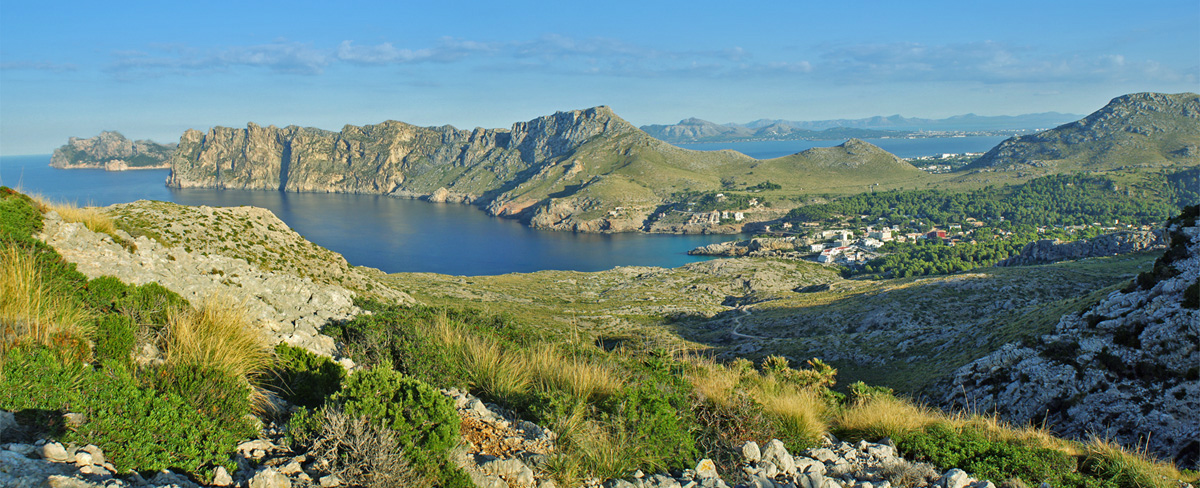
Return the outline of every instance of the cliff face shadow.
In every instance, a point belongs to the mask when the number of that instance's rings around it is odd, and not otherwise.
[[[283,146],[280,158],[279,191],[286,191],[290,172],[290,168],[292,157],[292,148],[290,142]]]

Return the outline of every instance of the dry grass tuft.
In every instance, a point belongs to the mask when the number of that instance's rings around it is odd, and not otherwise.
[[[855,438],[878,439],[885,437],[895,437],[901,434],[920,430],[932,424],[949,420],[947,416],[926,406],[918,405],[908,401],[888,396],[875,396],[849,406],[836,416],[835,422],[838,426]]]
[[[728,408],[731,404],[731,399],[735,389],[742,381],[744,376],[743,371],[735,368],[730,368],[720,364],[709,358],[696,358],[689,360],[692,364],[687,379],[693,386],[696,394],[702,398],[711,402],[721,408]]]
[[[781,429],[788,432],[794,437],[802,438],[814,444],[827,432],[829,427],[825,420],[828,416],[828,407],[826,401],[815,392],[808,389],[801,390],[783,391],[776,393],[760,393],[758,400],[768,414],[776,418]]]
[[[223,297],[214,296],[207,298],[199,309],[185,308],[171,311],[168,316],[166,344],[166,363],[172,366],[193,366],[218,370],[238,378],[243,378],[251,385],[272,365],[273,352],[262,332],[249,323],[244,305]]]
[[[575,356],[564,356],[555,345],[544,344],[528,353],[528,362],[536,382],[542,389],[563,391],[580,401],[587,402],[611,395],[621,388],[621,382],[607,367],[581,359]]]
[[[495,398],[510,401],[516,400],[528,390],[531,384],[528,366],[521,355],[507,353],[497,341],[469,333],[459,324],[453,322],[444,315],[439,315],[430,326],[430,333],[439,343],[450,351],[468,374],[471,381],[477,389]]]
[[[0,351],[6,351],[13,343],[27,341],[47,345],[64,342],[88,341],[95,334],[95,325],[91,315],[77,303],[53,293],[43,280],[35,258],[32,254],[15,247],[0,248]]]
[[[1181,485],[1180,481],[1196,483],[1199,477],[1194,471],[1186,475],[1178,470],[1174,465],[1156,460],[1141,447],[1131,450],[1118,444],[1093,437],[1090,441],[1082,445],[1084,459],[1083,463],[1090,466],[1093,471],[1106,475],[1121,486],[1132,486],[1148,488],[1175,488]]]
[[[52,202],[44,197],[37,195],[31,195],[38,210],[44,213],[55,211],[65,222],[81,223],[94,232],[109,234],[115,233],[117,227],[111,217],[100,208],[92,207],[79,207],[75,204],[63,202]]]

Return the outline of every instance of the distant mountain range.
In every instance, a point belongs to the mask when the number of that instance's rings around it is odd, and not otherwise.
[[[1011,116],[984,116],[969,114],[940,119],[909,118],[898,115],[873,117],[857,119],[841,119],[810,121],[791,121],[779,119],[760,119],[744,124],[718,124],[696,118],[682,119],[678,124],[641,126],[642,130],[655,137],[670,143],[709,142],[730,142],[742,140],[830,140],[852,138],[898,137],[921,131],[975,132],[1029,130],[1050,128],[1079,119],[1080,115],[1052,112]]]

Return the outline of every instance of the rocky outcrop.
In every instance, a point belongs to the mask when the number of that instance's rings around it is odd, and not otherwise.
[[[995,266],[1015,266],[1041,264],[1103,256],[1108,256],[1166,248],[1166,244],[1161,231],[1126,231],[1098,236],[1094,238],[1067,242],[1056,239],[1031,242],[1025,245],[1019,254],[998,262]]]
[[[1034,343],[1012,343],[957,370],[944,402],[954,407],[996,412],[1009,421],[1043,423],[1058,433],[1075,438],[1097,435],[1130,446],[1144,446],[1157,455],[1174,458],[1184,466],[1195,467],[1200,459],[1200,317],[1198,291],[1200,281],[1200,209],[1190,206],[1181,217],[1171,220],[1166,230],[1172,244],[1152,271],[1141,274],[1127,289],[1115,292],[1083,312],[1064,316],[1053,331]]]
[[[775,257],[798,251],[807,251],[806,247],[811,241],[795,237],[784,237],[782,238],[755,238],[747,240],[716,243],[696,248],[688,251],[688,255],[699,255],[733,257],[749,256],[756,257]]]
[[[116,131],[104,131],[97,136],[85,139],[71,137],[67,144],[56,149],[51,158],[50,166],[64,169],[87,168],[97,168],[112,171],[122,171],[132,169],[163,169],[169,167],[169,161],[176,149],[176,144],[160,144],[145,140],[131,141]]]
[[[43,231],[37,237],[53,247],[87,277],[112,276],[130,284],[158,283],[197,305],[209,298],[242,297],[251,319],[257,321],[273,343],[284,342],[331,357],[338,352],[332,338],[319,334],[319,328],[331,320],[348,319],[360,311],[353,303],[355,292],[335,283],[336,269],[318,269],[308,275],[295,274],[283,261],[260,262],[266,266],[253,265],[228,247],[234,234],[263,248],[282,248],[284,252],[299,250],[285,239],[265,240],[264,235],[254,232],[257,224],[303,241],[266,210],[249,208],[219,209],[196,207],[195,212],[217,217],[206,223],[204,219],[183,220],[157,228],[160,236],[176,230],[183,234],[211,236],[215,243],[220,236],[230,236],[223,249],[202,247],[202,240],[196,241],[197,250],[185,245],[169,246],[143,235],[136,238],[122,231],[115,232],[121,243],[109,235],[89,231],[83,224],[63,222],[53,211],[45,216]],[[400,292],[386,291],[381,287],[379,291],[401,302],[412,300]],[[368,278],[348,277],[343,280],[348,285]],[[171,205],[144,201],[141,205]],[[240,251],[253,251],[253,247],[247,246]]]
[[[773,439],[761,448],[753,441],[745,443],[740,449],[741,458],[736,471],[720,473],[712,460],[702,459],[694,469],[687,469],[677,475],[662,473],[647,475],[638,470],[631,478],[609,480],[602,485],[607,488],[675,488],[684,487],[707,488],[728,488],[801,487],[812,488],[934,486],[950,488],[996,488],[992,481],[976,479],[960,469],[950,469],[940,474],[931,464],[909,461],[898,455],[890,441],[875,443],[860,441],[854,444],[826,437],[821,447],[808,449],[792,455],[781,441]]]
[[[1083,167],[1095,169],[1107,169],[1134,163],[1144,165],[1183,163],[1196,164],[1200,155],[1189,155],[1188,148],[1200,143],[1200,95],[1193,93],[1168,94],[1156,93],[1135,93],[1115,98],[1106,106],[1082,119],[1050,130],[1006,140],[966,167],[967,170],[990,171],[1054,166],[1057,161],[1070,160]]]

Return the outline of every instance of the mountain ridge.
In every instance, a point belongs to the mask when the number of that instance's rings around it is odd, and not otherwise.
[[[1112,169],[1133,164],[1144,166],[1165,166],[1178,163],[1191,164],[1200,163],[1200,95],[1193,93],[1166,94],[1158,93],[1135,93],[1116,97],[1100,109],[1079,120],[1034,134],[1014,137],[1004,141],[964,169],[987,171],[1038,168],[1052,169],[1065,165],[1067,170],[1075,168],[1094,170]]]
[[[588,232],[622,232],[646,229],[651,214],[677,192],[719,190],[722,178],[739,178],[759,183],[768,179],[797,188],[802,178],[784,170],[819,153],[824,158],[854,158],[848,151],[819,152],[761,161],[733,151],[696,151],[679,148],[652,137],[620,118],[605,105],[587,109],[568,111],[513,124],[511,128],[460,130],[451,126],[421,127],[395,121],[359,127],[347,124],[339,133],[311,128],[248,125],[245,129],[214,127],[205,132],[190,130],[182,134],[167,185],[171,187],[379,194],[476,205],[494,216],[520,218],[533,227]],[[802,177],[834,180],[864,173],[861,164],[832,165]],[[858,151],[895,164],[899,158],[860,141],[848,143]],[[906,177],[920,177],[924,174],[904,162]]]
[[[910,118],[899,115],[878,116],[856,119],[838,119],[807,121],[797,121],[781,119],[759,119],[745,123],[730,123],[720,124],[693,117],[684,119],[676,124],[650,124],[639,127],[644,131],[659,139],[674,143],[705,142],[726,142],[742,140],[825,140],[850,138],[902,137],[920,131],[963,131],[1026,130],[1053,127],[1079,119],[1079,115],[1054,112],[1009,116],[983,116],[972,113],[953,116],[941,119]]]

